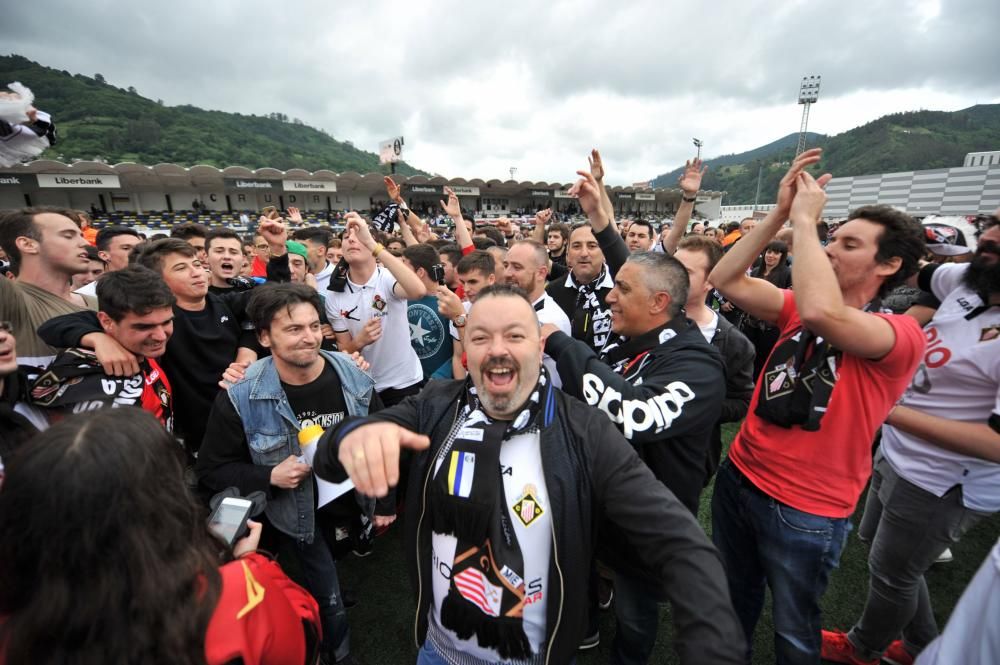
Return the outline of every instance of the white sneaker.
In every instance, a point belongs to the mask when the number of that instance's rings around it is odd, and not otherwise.
[[[936,564],[940,564],[949,563],[953,561],[954,557],[952,552],[950,548],[946,548],[937,558],[934,562]]]

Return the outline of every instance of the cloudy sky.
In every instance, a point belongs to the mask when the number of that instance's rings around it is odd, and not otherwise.
[[[801,109],[795,102],[802,75],[823,75],[821,99],[811,112],[809,130],[833,135],[892,112],[922,109],[951,110],[1000,101],[1000,0],[774,0],[694,2],[558,0],[548,3],[439,1],[431,2],[222,1],[120,2],[90,0],[82,2],[9,3],[0,26],[0,52],[21,54],[48,66],[91,75],[100,71],[109,82],[164,102],[246,113],[282,112],[374,152],[380,140],[403,134],[406,159],[419,168],[448,176],[506,178],[513,165],[518,180],[569,181],[594,145],[603,151],[611,184],[629,184],[673,169],[692,153],[691,137],[702,138],[708,157],[746,150],[798,131]]]

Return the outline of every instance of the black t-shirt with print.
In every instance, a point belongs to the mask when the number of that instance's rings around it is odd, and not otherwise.
[[[302,428],[315,424],[328,430],[338,424],[346,417],[347,411],[342,389],[342,384],[336,371],[331,364],[327,362],[321,375],[315,380],[307,384],[299,386],[282,383],[282,388],[287,396],[291,407]]]

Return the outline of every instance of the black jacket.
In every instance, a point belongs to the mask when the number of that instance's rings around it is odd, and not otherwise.
[[[595,235],[605,257],[605,263],[609,279],[608,285],[596,290],[595,294],[600,304],[598,312],[588,311],[577,307],[579,291],[571,274],[556,279],[554,275],[545,290],[567,315],[570,320],[572,337],[583,341],[595,351],[600,351],[610,334],[610,315],[605,299],[611,288],[611,281],[628,258],[630,253],[619,235],[610,224],[606,229]]]
[[[562,333],[554,333],[548,337],[545,350],[555,361],[565,392],[601,410],[622,432],[659,480],[669,488],[693,514],[697,514],[710,443],[725,396],[725,369],[719,352],[707,342],[698,327],[686,319],[672,323],[680,331],[670,340],[654,345],[647,355],[638,360],[619,375],[585,344]],[[659,336],[658,329],[646,335]]]
[[[588,585],[598,519],[605,518],[618,525],[639,558],[657,573],[672,604],[677,648],[683,663],[741,663],[744,652],[744,637],[731,605],[719,555],[693,517],[649,471],[604,414],[578,403],[550,385],[542,402],[541,453],[544,476],[551,504],[553,546],[549,577],[546,663],[568,663],[574,656],[587,626]],[[434,458],[455,423],[465,389],[462,381],[432,381],[420,394],[369,418],[392,422],[430,437],[430,449],[412,454],[406,493],[406,546],[418,598],[413,637],[418,647],[425,641],[431,597],[431,531],[425,518],[427,488]],[[357,425],[358,420],[348,420],[324,436],[317,451],[314,468],[318,476],[338,483],[346,477],[337,457],[341,433]]]
[[[707,458],[707,472],[705,484],[716,471],[721,460],[722,449],[721,424],[739,421],[745,417],[753,394],[755,377],[753,375],[755,352],[754,346],[741,331],[723,316],[719,315],[717,329],[711,343],[721,354],[726,370],[726,395],[722,402],[721,415],[714,428]]]

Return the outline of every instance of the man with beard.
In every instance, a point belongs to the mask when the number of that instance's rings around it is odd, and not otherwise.
[[[567,262],[566,255],[566,249],[569,241],[570,227],[563,223],[556,223],[549,226],[546,235],[546,243],[549,257],[553,264],[558,264],[565,267]]]
[[[321,300],[315,289],[302,284],[267,284],[255,290],[246,308],[261,342],[272,354],[248,367],[245,379],[217,395],[208,422],[205,438],[195,469],[201,484],[215,493],[235,486],[243,497],[258,490],[268,495],[265,517],[277,534],[277,545],[286,544],[300,564],[306,587],[319,603],[323,629],[323,650],[331,663],[351,663],[349,630],[334,559],[321,529],[325,519],[317,506],[316,490],[309,465],[302,462],[298,433],[312,424],[329,430],[348,416],[366,416],[375,397],[373,380],[345,354],[321,351],[322,336],[320,322]]]
[[[366,419],[350,419],[323,437],[315,457],[315,472],[322,478],[337,482],[349,475],[360,492],[383,497],[400,480],[400,454],[411,452],[405,501],[413,512],[405,533],[417,595],[414,637],[420,665],[448,663],[546,662],[565,663],[572,661],[586,625],[588,581],[595,537],[594,526],[601,518],[619,526],[624,539],[654,574],[673,604],[677,649],[682,663],[738,663],[743,652],[743,641],[728,603],[718,558],[695,519],[653,475],[606,417],[554,388],[541,364],[542,342],[534,310],[523,291],[508,284],[484,288],[470,311],[467,326],[469,377],[464,381],[432,381],[421,394]]]
[[[872,481],[858,535],[871,546],[869,557],[870,582],[868,598],[861,616],[849,633],[824,631],[822,657],[835,662],[876,664],[884,657],[891,662],[908,664],[938,633],[924,575],[939,555],[981,519],[1000,510],[1000,220],[994,218],[987,223],[971,263],[926,266],[919,275],[919,287],[934,294],[942,303],[925,329],[928,348],[907,392],[885,421],[880,450],[876,453]]]
[[[504,282],[517,286],[526,292],[536,312],[536,316],[541,324],[550,324],[567,335],[571,335],[571,327],[567,315],[545,291],[545,287],[548,271],[545,246],[533,240],[524,240],[513,243],[504,259]],[[554,360],[547,355],[543,357],[543,363],[549,371],[556,388],[563,386],[556,370]]]

